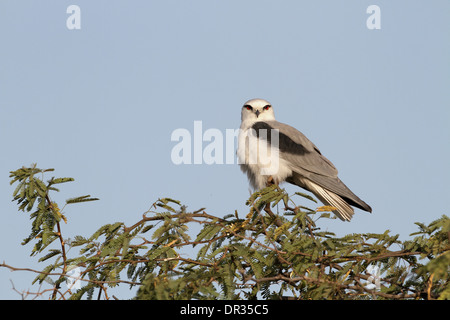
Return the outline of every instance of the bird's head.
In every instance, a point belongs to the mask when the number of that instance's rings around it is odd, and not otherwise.
[[[264,121],[275,120],[275,118],[272,106],[268,101],[261,99],[252,99],[246,102],[245,102],[242,108],[241,117],[241,121]]]

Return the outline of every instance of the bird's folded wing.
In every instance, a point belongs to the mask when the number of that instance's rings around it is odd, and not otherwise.
[[[330,177],[337,177],[338,172],[334,165],[327,158],[323,156],[319,150],[308,138],[295,128],[277,121],[268,121],[264,122],[257,122],[253,127],[258,133],[258,129],[267,129],[269,133],[271,128],[279,131],[278,145],[280,152],[280,157],[288,162],[295,171],[305,171]],[[269,142],[275,141],[273,137],[268,133]]]
[[[338,172],[334,165],[326,157],[322,155],[318,148],[305,136],[298,130],[288,125],[275,121],[267,121],[262,125],[258,126],[263,127],[279,130],[279,155],[290,167],[294,175],[291,180],[298,182],[302,179],[294,178],[297,176],[306,178],[320,186],[346,199],[350,204],[358,207],[364,210],[371,211],[370,207],[350,190],[338,177]],[[273,136],[269,136],[273,140]]]

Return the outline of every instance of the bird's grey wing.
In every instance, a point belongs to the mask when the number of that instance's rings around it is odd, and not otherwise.
[[[266,121],[264,122],[256,122],[253,126],[257,133],[259,129],[266,129],[269,142],[273,143],[273,138],[271,135],[271,129],[278,130],[278,147],[280,151],[280,157],[288,162],[295,171],[300,171],[306,175],[310,173],[322,175],[330,177],[337,177],[338,172],[334,165],[327,158],[323,156],[319,150],[308,138],[295,128],[277,121]]]
[[[278,141],[280,153],[280,158],[284,159],[289,165],[294,173],[292,179],[287,179],[289,182],[297,184],[304,188],[309,189],[307,184],[301,182],[301,177],[308,179],[322,187],[335,193],[346,199],[350,204],[358,207],[364,210],[371,211],[370,207],[350,190],[338,177],[338,171],[335,167],[306,136],[296,129],[288,125],[275,121],[268,121],[264,122],[256,122],[253,126],[257,133],[259,129],[267,129],[267,138],[270,143],[273,143],[270,129],[276,129],[279,133]]]

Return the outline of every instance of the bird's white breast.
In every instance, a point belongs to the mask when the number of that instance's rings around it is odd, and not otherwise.
[[[245,126],[241,126],[238,141],[237,158],[242,170],[247,173],[249,179],[251,184],[254,189],[260,189],[265,187],[269,178],[272,177],[275,183],[281,183],[292,174],[292,171],[287,163],[280,155],[279,149],[275,146],[271,146],[266,140],[257,137],[255,133],[251,128],[252,123]]]

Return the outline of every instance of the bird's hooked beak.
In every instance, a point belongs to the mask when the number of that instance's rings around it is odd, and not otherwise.
[[[258,118],[260,114],[260,111],[258,110],[256,110],[255,113],[257,117]]]

